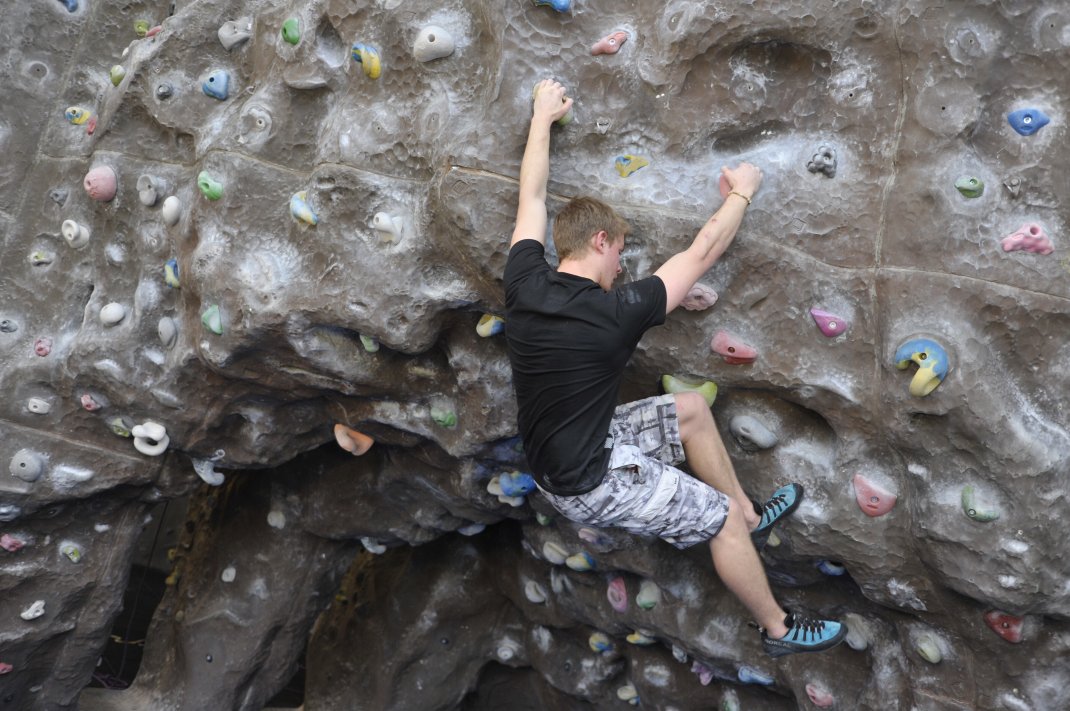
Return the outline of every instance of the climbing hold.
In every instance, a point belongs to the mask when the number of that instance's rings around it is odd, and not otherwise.
[[[375,555],[380,555],[386,552],[387,547],[374,539],[369,537],[361,537],[360,540],[363,546],[371,553]]]
[[[229,73],[224,70],[216,70],[211,72],[202,84],[202,89],[205,94],[210,97],[222,101],[227,99],[229,95],[229,86],[230,78]]]
[[[26,482],[34,482],[38,480],[45,470],[45,461],[43,456],[38,453],[28,449],[19,449],[12,457],[9,464],[9,471],[12,476]]]
[[[19,506],[12,504],[0,504],[0,522],[9,522],[19,518],[22,514],[22,510]]]
[[[711,667],[696,659],[693,662],[690,671],[698,677],[701,685],[708,686],[714,680],[714,671]]]
[[[379,351],[380,345],[377,339],[373,337],[364,335],[360,335],[359,337],[365,351],[369,353],[374,353]]]
[[[336,441],[342,449],[351,453],[356,456],[362,455],[368,451],[374,443],[374,439],[365,434],[340,423],[334,425],[333,431]]]
[[[456,528],[457,533],[466,536],[474,536],[483,532],[486,528],[486,524],[478,522],[475,522]]]
[[[808,171],[812,173],[821,173],[825,175],[829,178],[834,178],[836,173],[837,163],[836,152],[832,147],[825,145],[821,145],[811,159],[807,164]]]
[[[525,585],[524,590],[526,599],[534,604],[544,604],[547,599],[546,592],[542,585],[535,581],[528,580]]]
[[[590,51],[591,55],[616,54],[629,37],[628,31],[619,30],[611,33],[601,39],[592,46]]]
[[[115,196],[117,189],[117,177],[115,172],[111,167],[104,165],[91,169],[84,178],[83,184],[87,194],[92,199],[103,202],[111,201]]]
[[[27,544],[23,540],[6,533],[1,535],[0,536],[0,548],[12,553],[16,552],[25,546]]]
[[[636,597],[636,603],[641,609],[648,610],[653,609],[660,601],[660,589],[653,580],[645,579],[641,581],[639,591]]]
[[[170,226],[176,225],[181,217],[182,209],[182,204],[180,199],[175,196],[169,196],[164,201],[161,210],[161,215],[165,223]]]
[[[289,206],[291,215],[296,219],[313,226],[318,224],[318,217],[307,201],[307,191],[302,190],[293,194],[290,199]]]
[[[201,320],[204,327],[218,335],[223,335],[223,329],[222,318],[218,304],[212,304],[205,309],[201,316]]]
[[[730,422],[730,430],[734,438],[741,448],[752,452],[771,448],[779,442],[777,436],[767,428],[757,419],[749,415],[740,415],[732,418]]]
[[[157,25],[150,28],[146,33],[146,37],[154,37],[162,31],[163,29],[162,25]]]
[[[131,430],[132,426],[128,420],[121,416],[114,416],[105,421],[114,434],[121,437],[127,438],[132,436]]]
[[[1053,244],[1041,226],[1035,223],[1025,223],[1016,231],[1002,240],[1001,244],[1004,252],[1017,251],[1026,251],[1043,255],[1053,253]]]
[[[810,309],[810,313],[822,334],[830,338],[836,337],[845,332],[850,324],[843,318],[831,313],[815,307]]]
[[[198,188],[207,199],[213,201],[220,199],[223,193],[223,184],[216,180],[206,171],[201,171],[198,176],[197,181]]]
[[[59,547],[60,553],[66,557],[72,562],[78,564],[82,558],[82,552],[79,546],[75,543],[67,541],[69,542],[62,542]]]
[[[413,46],[413,54],[417,61],[426,62],[446,57],[454,52],[455,44],[451,34],[446,30],[438,26],[430,25],[423,28],[417,36]]]
[[[1034,134],[1050,122],[1049,118],[1044,112],[1039,109],[1033,108],[1015,110],[1007,115],[1007,119],[1012,128],[1018,133],[1023,136],[1030,136]]]
[[[1020,193],[1022,186],[1022,179],[1019,177],[1013,177],[1004,181],[1003,185],[1010,194],[1012,198],[1016,198]]]
[[[389,214],[385,212],[378,212],[373,217],[371,228],[377,232],[380,238],[380,242],[396,244],[402,239],[404,222],[402,217]]]
[[[613,652],[614,646],[610,638],[605,634],[601,632],[593,632],[588,639],[590,649],[597,653],[609,654]]]
[[[872,482],[860,474],[856,474],[853,479],[857,503],[864,514],[871,517],[878,517],[888,513],[894,507],[897,500],[897,495]]]
[[[34,349],[35,354],[41,357],[49,356],[52,346],[52,340],[47,337],[40,337],[35,340]]]
[[[150,27],[149,21],[142,19],[138,20],[135,20],[133,24],[134,32],[138,38],[145,38]]]
[[[537,511],[536,514],[536,520],[539,525],[544,526],[548,526],[552,524],[554,517]]]
[[[88,243],[90,235],[90,230],[86,227],[72,220],[65,220],[61,226],[61,234],[69,246],[75,249],[79,249],[83,247]]]
[[[577,532],[577,536],[582,540],[596,547],[606,547],[611,546],[613,541],[610,537],[594,528],[588,527],[581,527]]]
[[[87,392],[80,395],[80,404],[87,412],[95,412],[101,410],[108,404],[105,398],[101,396],[95,396],[91,393]]]
[[[180,288],[179,267],[177,260],[178,259],[172,258],[165,262],[164,269],[164,280],[167,286],[174,288]]]
[[[45,602],[42,600],[38,600],[34,602],[20,613],[20,617],[24,620],[29,621],[39,618],[45,613]]]
[[[65,110],[64,114],[69,123],[76,125],[87,125],[94,116],[90,110],[77,106],[71,106]]]
[[[622,576],[616,576],[610,580],[607,586],[607,597],[612,607],[616,612],[621,613],[627,612],[628,606],[628,601],[626,584]]]
[[[173,87],[170,83],[162,82],[155,87],[155,97],[160,100],[165,100],[171,97],[174,91]]]
[[[970,176],[965,176],[955,180],[955,187],[965,198],[978,198],[984,193],[984,182],[978,178]]]
[[[352,45],[351,56],[354,61],[362,65],[365,75],[374,80],[380,76],[381,72],[381,67],[380,56],[378,52],[374,47],[357,42]]]
[[[299,18],[291,17],[284,21],[281,30],[281,36],[284,41],[295,46],[300,43],[301,35],[301,24]]]
[[[165,316],[159,320],[157,332],[159,339],[164,346],[169,349],[176,343],[178,330],[177,325],[173,318]]]
[[[653,644],[657,641],[653,635],[654,633],[647,630],[637,630],[627,635],[626,640],[633,645],[642,646],[648,646]]]
[[[190,458],[195,472],[202,481],[212,486],[221,486],[225,480],[225,476],[220,472],[216,471],[214,466],[215,462],[222,458],[223,451],[218,449],[214,456],[210,458]]]
[[[233,20],[225,22],[221,25],[217,33],[218,38],[226,51],[230,51],[234,47],[244,42],[249,39],[252,33],[252,17],[242,17],[237,20]]]
[[[511,471],[499,475],[499,485],[503,494],[510,497],[522,497],[526,496],[535,490],[536,486],[532,475],[516,471]]]
[[[563,126],[570,124],[574,118],[574,113],[571,106],[566,113],[555,121],[556,124]],[[537,84],[533,87],[532,100],[534,101],[537,96],[539,88],[539,84]],[[566,101],[562,98],[562,102]]]
[[[11,672],[15,667],[11,664],[3,662],[0,662],[0,676]]]
[[[598,132],[602,135],[606,135],[608,131],[612,124],[612,120],[607,117],[599,117],[596,121],[595,125]]]
[[[937,664],[942,660],[943,656],[939,642],[933,634],[926,632],[919,635],[915,640],[915,650],[924,660],[932,664]]]
[[[997,610],[992,610],[984,613],[984,619],[987,625],[1002,638],[1008,642],[1013,643],[1020,643],[1022,640],[1022,633],[1024,621],[1023,617],[1016,616]]]
[[[47,250],[36,250],[31,252],[28,258],[30,262],[33,266],[42,266],[50,264],[54,261],[55,254]]]
[[[697,392],[703,397],[706,402],[708,407],[712,407],[717,395],[717,385],[712,381],[700,381],[676,377],[671,375],[666,374],[661,377],[661,384],[663,391],[667,394],[674,394],[684,392]]]
[[[978,506],[975,501],[975,493],[972,485],[965,485],[962,490],[961,495],[961,502],[963,510],[968,517],[979,522],[989,522],[999,518],[999,512],[993,509],[983,509]]]
[[[139,200],[144,206],[150,207],[155,205],[164,186],[158,178],[147,174],[143,174],[138,177],[136,184]]]
[[[495,652],[498,659],[503,662],[507,662],[513,659],[520,651],[520,646],[515,640],[509,639],[503,639],[498,645]]]
[[[847,634],[845,641],[851,648],[857,651],[865,650],[869,646],[872,634],[868,621],[860,615],[856,613],[846,613],[843,617],[843,622],[847,629]]]
[[[712,307],[716,302],[718,298],[717,292],[712,288],[700,283],[696,283],[691,288],[680,304],[685,310],[700,311]]]
[[[834,702],[834,698],[831,692],[825,688],[809,682],[805,687],[806,694],[814,705],[821,708],[828,708],[832,706]]]
[[[165,451],[169,443],[169,438],[164,427],[158,423],[151,421],[147,421],[132,428],[131,432],[134,437],[134,446],[139,452],[148,456],[158,456]]]
[[[116,302],[112,302],[101,308],[99,315],[101,323],[105,326],[113,326],[119,323],[125,318],[126,312],[126,307],[122,304]]]
[[[846,572],[846,567],[839,563],[828,560],[819,560],[816,565],[819,571],[826,575],[836,577],[843,576]]]
[[[595,561],[586,551],[580,551],[568,557],[565,561],[566,566],[578,572],[586,572],[595,569]]]
[[[66,8],[69,13],[73,13],[76,12],[79,6],[78,0],[58,0]]]
[[[938,387],[948,372],[949,360],[945,349],[933,340],[925,338],[915,338],[903,343],[896,351],[894,358],[897,369],[906,370],[912,362],[918,365],[909,387],[910,394],[917,397],[926,396]]]
[[[630,682],[618,688],[616,692],[618,699],[625,701],[634,706],[639,704],[639,697],[635,686]],[[549,4],[551,0],[543,0],[542,4]],[[535,0],[536,4],[540,4],[540,0]]]
[[[713,352],[723,357],[727,364],[746,364],[753,363],[757,357],[757,351],[734,335],[722,330],[717,332],[711,341],[710,347]]]
[[[48,414],[51,410],[52,405],[48,400],[38,397],[30,397],[27,402],[27,408],[31,413],[43,415],[44,414]]]
[[[649,161],[644,157],[628,154],[616,157],[615,162],[615,167],[620,177],[626,178],[643,167],[649,165]]]
[[[117,87],[122,81],[126,74],[125,68],[121,65],[113,65],[109,71],[109,77],[112,84]]]
[[[543,543],[542,552],[543,557],[550,563],[554,565],[562,565],[566,562],[568,555],[566,551],[559,545],[551,541]]]
[[[49,198],[55,203],[61,207],[64,206],[69,195],[69,191],[65,188],[54,188],[48,192]]]
[[[746,665],[742,665],[737,671],[737,677],[741,683],[748,684],[756,684],[766,686],[771,686],[774,682],[774,678],[753,667]]]
[[[430,416],[433,421],[441,427],[450,428],[456,427],[457,423],[457,415],[453,410],[443,406],[435,405],[430,407]]]
[[[504,319],[499,316],[491,314],[484,314],[480,319],[477,325],[476,331],[479,336],[486,338],[499,334],[504,330]]]
[[[558,12],[568,12],[571,8],[571,0],[533,0],[535,6],[548,6]]]
[[[0,322],[0,332],[8,333],[12,333],[18,331],[18,327],[16,323],[9,319],[2,319]]]

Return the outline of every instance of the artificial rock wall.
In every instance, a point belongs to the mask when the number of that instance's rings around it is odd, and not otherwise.
[[[1070,13],[1059,0],[729,0],[725,2],[600,0],[426,2],[422,0],[224,1],[23,0],[2,5],[0,371],[5,393],[0,410],[0,709],[88,709],[262,709],[307,652],[306,708],[706,708],[1053,709],[1070,707],[1070,564],[1066,563],[1070,341],[1065,74],[1070,70]],[[635,225],[625,253],[626,279],[646,274],[687,243],[718,203],[718,166],[748,159],[767,174],[735,244],[702,282],[720,296],[711,308],[676,313],[644,339],[629,370],[625,397],[652,395],[662,374],[717,382],[714,411],[745,487],[757,498],[790,479],[806,486],[806,500],[764,556],[784,604],[848,619],[850,643],[824,655],[769,660],[699,547],[690,551],[555,520],[538,496],[503,501],[489,491],[502,473],[523,469],[504,344],[479,318],[502,311],[501,281],[534,82],[547,75],[563,80],[576,100],[574,120],[553,135],[551,210],[575,194],[598,194]],[[120,607],[131,560],[151,505],[192,495],[189,518],[132,687],[84,692]],[[376,440],[360,459],[333,444],[337,422]],[[592,45],[616,31],[615,52],[592,55]]]

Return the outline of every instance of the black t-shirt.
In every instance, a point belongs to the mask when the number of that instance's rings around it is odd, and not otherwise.
[[[644,331],[664,322],[667,294],[663,283],[656,275],[606,292],[591,279],[553,271],[545,260],[543,244],[527,238],[515,244],[510,251],[504,274],[506,312],[505,329],[518,407],[518,422],[528,462],[539,485],[556,495],[577,495],[594,489],[604,477],[609,451],[605,447],[610,422],[617,403],[624,368]]]

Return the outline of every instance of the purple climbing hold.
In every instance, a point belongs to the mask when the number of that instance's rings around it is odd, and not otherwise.
[[[849,325],[845,319],[827,311],[815,307],[810,309],[810,313],[821,332],[827,337],[832,338],[840,335],[845,332]]]

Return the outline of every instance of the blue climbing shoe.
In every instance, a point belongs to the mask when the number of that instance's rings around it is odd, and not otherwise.
[[[794,512],[803,496],[804,489],[800,484],[792,483],[779,488],[762,506],[752,501],[756,512],[762,517],[758,527],[751,531],[751,536],[757,549],[761,550],[764,546],[774,525],[782,519]]]
[[[774,658],[794,653],[823,651],[836,646],[844,640],[848,631],[846,625],[835,621],[799,617],[789,612],[784,621],[789,630],[781,639],[770,638],[763,628],[761,632],[762,645],[766,653]]]

